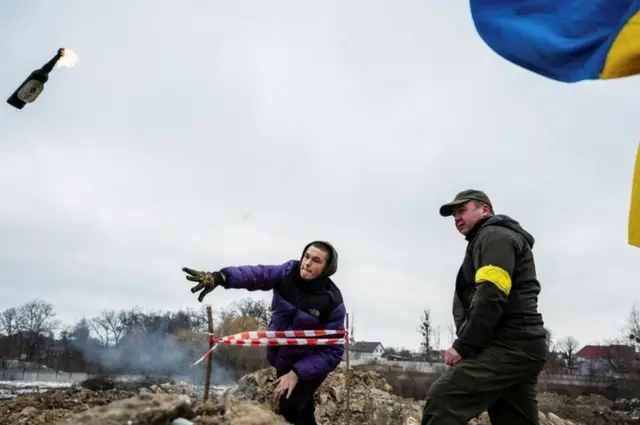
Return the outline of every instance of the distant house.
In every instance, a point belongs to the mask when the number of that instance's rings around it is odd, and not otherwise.
[[[439,363],[444,361],[444,351],[446,350],[429,350],[428,354],[422,354],[423,358],[422,361],[426,360],[427,362],[434,363]]]
[[[546,363],[544,367],[544,372],[552,374],[567,374],[567,364],[564,353],[553,351],[549,351]],[[571,371],[568,372],[571,373]]]
[[[32,362],[28,362],[17,359],[13,359],[7,358],[9,359],[3,359],[0,363],[0,368],[5,369],[24,369],[28,370],[43,369],[48,369],[47,366]]]
[[[372,342],[360,341],[362,342],[357,342],[351,345],[349,349],[350,359],[355,360],[360,360],[365,361],[382,359],[385,354],[385,350],[381,342]]]
[[[386,353],[384,357],[388,360],[397,361],[410,361],[411,359],[410,357],[406,357],[401,355],[395,354]]]
[[[606,346],[598,345],[587,345],[580,349],[575,355],[577,366],[577,374],[584,376],[605,377],[611,377],[624,372],[635,365],[637,362],[637,354],[634,347],[614,344]]]

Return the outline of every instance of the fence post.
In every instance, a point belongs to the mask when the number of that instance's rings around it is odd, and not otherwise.
[[[345,384],[346,409],[347,417],[346,424],[350,423],[351,418],[350,403],[350,344],[349,323],[349,313],[346,313],[346,328],[347,332],[345,334],[346,361]]]
[[[211,378],[213,363],[213,352],[211,352],[207,359],[205,382],[203,402],[207,402],[209,399],[210,388]],[[212,309],[210,305],[206,305],[206,310],[208,326],[208,331],[212,336],[214,331],[213,324]],[[214,345],[214,341],[209,337],[209,349],[212,349]]]

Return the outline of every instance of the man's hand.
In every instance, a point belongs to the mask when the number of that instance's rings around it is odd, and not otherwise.
[[[291,370],[291,371],[284,375],[278,378],[275,382],[277,385],[274,391],[274,402],[277,402],[282,395],[282,394],[286,392],[286,398],[288,399],[299,380],[299,379],[295,371]]]
[[[459,362],[462,358],[458,352],[452,347],[450,347],[445,351],[444,356],[444,361],[448,366],[452,366]]]
[[[224,278],[220,272],[211,272],[199,271],[185,267],[181,270],[188,274],[185,279],[193,282],[197,282],[197,284],[191,288],[191,292],[194,293],[201,291],[198,297],[198,301],[202,302],[205,296],[212,291],[223,282]]]

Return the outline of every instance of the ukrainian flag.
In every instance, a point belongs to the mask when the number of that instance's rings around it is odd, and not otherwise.
[[[640,144],[639,144],[636,157],[633,180],[632,184],[631,203],[629,216],[628,235],[629,244],[640,248]]]
[[[640,0],[470,0],[471,13],[477,31],[486,44],[499,55],[517,65],[536,73],[555,80],[568,83],[589,80],[620,78],[640,74]]]

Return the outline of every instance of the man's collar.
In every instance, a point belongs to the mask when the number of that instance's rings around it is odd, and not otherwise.
[[[478,221],[468,234],[464,238],[469,242],[471,242],[476,235],[480,229],[491,217],[491,216],[482,219]]]

